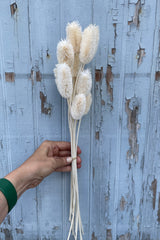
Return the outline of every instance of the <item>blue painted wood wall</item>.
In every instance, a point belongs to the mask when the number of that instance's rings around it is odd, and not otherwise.
[[[160,240],[160,0],[65,0],[30,0],[22,1],[0,0],[0,178],[19,165],[29,157],[43,140],[69,140],[66,103],[61,98],[56,88],[52,69],[56,63],[56,47],[59,40],[65,37],[65,27],[68,21],[79,20],[83,28],[93,22],[100,26],[100,45],[95,59],[89,66],[92,70],[94,78],[93,97],[94,101],[89,115],[83,119],[79,144],[82,150],[83,165],[79,173],[80,204],[85,233],[84,240]],[[15,208],[0,227],[0,240],[62,240],[66,239],[69,228],[69,174],[54,173],[42,182],[39,187],[28,191],[22,196]]]

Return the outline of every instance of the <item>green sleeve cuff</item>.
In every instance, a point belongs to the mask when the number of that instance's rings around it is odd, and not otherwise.
[[[0,180],[0,190],[4,195],[7,201],[8,205],[8,213],[10,212],[15,205],[17,201],[17,193],[15,188],[12,183],[8,180],[4,178],[3,178],[1,179]]]

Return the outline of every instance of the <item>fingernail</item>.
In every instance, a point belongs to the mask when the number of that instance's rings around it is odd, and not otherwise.
[[[68,163],[71,163],[72,161],[72,157],[68,157],[67,160]]]

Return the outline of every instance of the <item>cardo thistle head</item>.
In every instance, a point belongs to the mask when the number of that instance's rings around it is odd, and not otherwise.
[[[74,51],[75,54],[79,53],[80,49],[80,47],[82,36],[82,32],[81,27],[79,23],[74,21],[75,22],[68,23],[67,27],[66,28],[67,40],[69,40],[73,47]]]
[[[58,63],[66,63],[71,67],[73,65],[74,61],[74,52],[72,44],[68,41],[66,40],[62,40],[58,43],[57,48],[57,55]]]
[[[91,73],[89,69],[85,69],[87,70],[82,71],[79,76],[79,78],[77,84],[77,92],[78,94],[82,93],[86,95],[87,96],[91,90],[92,86],[92,77]]]
[[[72,103],[71,110],[71,114],[72,118],[76,120],[80,120],[84,114],[85,113],[86,105],[86,96],[83,94],[77,94],[74,98]]]
[[[98,47],[99,39],[99,27],[91,24],[85,29],[82,35],[82,39],[80,49],[80,62],[84,64],[88,64],[93,58],[94,57]]]
[[[92,97],[91,93],[89,93],[86,98],[86,103],[85,114],[84,112],[85,115],[88,114],[89,111],[92,103]]]
[[[55,79],[57,87],[58,90],[62,97],[66,98],[70,98],[72,95],[73,90],[72,77],[71,70],[69,66],[65,63],[61,64],[57,64],[55,70],[54,68]]]

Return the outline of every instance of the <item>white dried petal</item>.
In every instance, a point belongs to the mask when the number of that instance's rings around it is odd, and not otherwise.
[[[72,44],[68,41],[66,40],[62,40],[58,43],[57,48],[57,55],[58,63],[66,63],[71,67],[73,65],[74,61],[74,52]]]
[[[85,113],[86,105],[86,96],[83,94],[79,94],[75,96],[73,100],[73,102],[71,108],[71,114],[72,118],[76,120],[80,120],[84,114]]]
[[[56,81],[57,88],[62,97],[66,98],[70,98],[72,95],[73,90],[72,77],[71,70],[69,66],[65,63],[61,64],[57,64],[56,66],[56,69],[54,69],[55,79],[55,83]]]
[[[86,64],[88,64],[93,58],[94,57],[98,47],[99,39],[99,27],[91,24],[85,29],[82,35],[82,39],[80,49],[80,59],[81,63]]]
[[[73,47],[74,51],[74,53],[79,53],[80,49],[80,47],[82,36],[82,30],[80,24],[78,22],[74,21],[75,22],[68,23],[66,28],[67,40],[69,40],[71,43]]]
[[[89,112],[92,102],[92,97],[91,93],[89,93],[86,98],[86,102],[85,115]]]
[[[78,94],[82,93],[86,95],[88,95],[91,90],[92,86],[92,77],[91,73],[89,69],[85,69],[87,70],[82,71],[79,76],[79,78],[77,84],[77,92]]]

